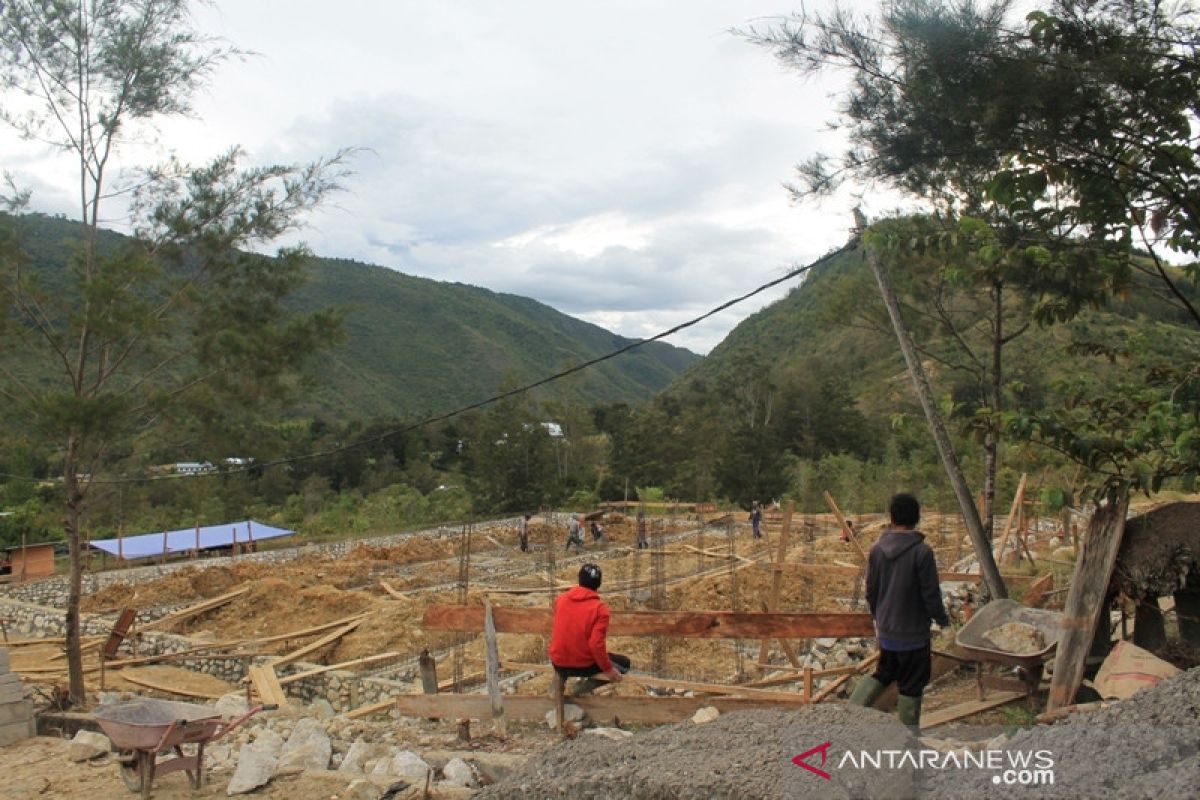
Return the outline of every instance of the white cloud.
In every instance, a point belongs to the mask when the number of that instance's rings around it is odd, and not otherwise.
[[[360,147],[346,193],[314,217],[302,237],[320,255],[353,258],[424,276],[524,294],[632,337],[654,334],[814,258],[847,239],[849,201],[793,209],[782,186],[795,163],[833,142],[824,126],[832,114],[827,86],[803,81],[727,30],[800,9],[800,2],[682,0],[654,3],[530,0],[496,3],[364,2],[219,2],[197,14],[203,29],[264,55],[225,64],[196,104],[198,119],[163,123],[160,138],[192,160],[202,160],[240,142],[256,162],[309,160],[347,146]],[[7,136],[0,144],[21,157],[9,167],[32,177],[42,209],[71,212],[71,169],[28,147],[12,151]],[[766,301],[757,299],[671,340],[704,352],[738,321]],[[138,148],[137,158],[164,152],[159,145]]]

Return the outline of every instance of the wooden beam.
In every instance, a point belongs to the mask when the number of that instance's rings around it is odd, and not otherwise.
[[[990,710],[1024,698],[1024,693],[1018,692],[1002,692],[983,700],[970,701],[927,713],[922,717],[921,726],[922,731]]]
[[[718,684],[660,678],[632,673],[626,673],[622,678],[621,684],[646,687],[656,687],[686,690],[731,696],[738,696],[773,701],[781,705],[801,705],[806,703],[799,694],[765,690],[739,685]],[[502,661],[503,669],[549,673],[553,672],[553,667],[547,664],[542,664]],[[608,681],[604,674],[594,676],[597,680]]]
[[[390,709],[396,705],[396,701],[393,697],[388,699],[369,704],[355,709],[342,715],[348,719],[356,719]],[[432,697],[437,697],[441,695],[428,695]]]
[[[395,652],[388,652],[381,654],[363,657],[331,665],[324,666],[302,672],[289,675],[279,678],[279,684],[284,685],[330,671],[341,669],[348,669],[370,663],[386,660],[400,658],[402,654]]]
[[[1006,521],[1005,529],[999,545],[994,552],[993,556],[999,566],[1002,559],[1005,548],[1014,528],[1014,524],[1019,514],[1027,483],[1028,474],[1023,472]]]
[[[500,661],[498,652],[497,635],[494,620],[493,608],[489,599],[485,599],[485,609],[484,632],[486,659],[486,685],[491,707],[491,715],[497,734],[502,738],[507,736],[506,722],[504,716],[503,697],[499,684]]]
[[[131,674],[127,669],[117,673],[117,677],[130,683],[161,692],[185,697],[205,699],[218,699],[226,694],[201,691],[172,686],[165,683],[160,683],[144,677]]]
[[[1053,583],[1054,577],[1052,572],[1047,574],[1032,582],[1022,597],[1021,601],[1022,605],[1029,607],[1039,607],[1045,600],[1048,594],[1053,588]]]
[[[863,563],[866,564],[867,560],[867,555],[857,538],[853,529],[847,522],[832,496],[828,491],[824,491],[823,496],[842,529],[847,534],[848,538],[853,544]]]
[[[779,541],[775,556],[774,564],[779,565],[784,563],[789,546],[792,521],[794,510],[794,502],[789,500],[784,510]],[[774,571],[771,577],[771,584],[765,610],[770,613],[778,611],[783,576],[780,571]],[[790,663],[795,667],[800,667],[800,662],[794,649],[787,640],[780,639],[779,643]],[[767,661],[769,655],[770,639],[764,638],[761,643],[758,661],[763,662]]]
[[[865,613],[768,613],[705,611],[669,612],[628,612],[612,614],[608,633],[609,637],[661,635],[688,638],[765,638],[874,637],[875,632],[870,615]],[[422,623],[425,630],[454,631],[477,633],[483,629],[484,608],[475,606],[431,605],[426,607]],[[550,609],[495,607],[494,612],[497,632],[505,633],[551,634],[553,613]]]
[[[208,599],[176,611],[163,617],[140,626],[140,631],[163,630],[168,630],[176,624],[226,604],[248,592],[251,587],[247,584],[220,596]]]
[[[1082,680],[1087,658],[1101,613],[1106,611],[1105,597],[1123,535],[1129,499],[1125,489],[1116,501],[1097,509],[1091,521],[1081,556],[1076,564],[1064,609],[1060,636],[1047,707],[1047,712],[1071,704]]]
[[[363,613],[311,627],[269,636],[243,640],[239,640],[237,644],[259,645],[294,639],[299,639],[325,632],[366,618],[369,614]]]
[[[380,580],[379,585],[387,594],[396,599],[406,599],[402,593],[391,586],[385,581]]]
[[[304,656],[332,643],[354,630],[362,623],[365,617],[353,621],[321,637],[312,643],[293,651],[273,661],[273,666],[278,667],[291,663],[300,659]]]
[[[287,705],[287,697],[272,666],[268,665],[252,665],[248,668],[249,678],[251,683],[263,704],[273,704],[283,707]]]
[[[703,707],[712,706],[724,713],[741,710],[781,707],[779,702],[739,697],[670,697],[582,696],[566,698],[566,702],[581,707],[594,722],[607,723],[613,720],[639,724],[668,724],[683,721]],[[344,715],[353,718],[395,707],[402,715],[421,718],[463,719],[490,719],[490,701],[486,695],[438,694],[404,694],[391,699]],[[506,696],[506,716],[511,719],[540,720],[555,707],[551,696]]]
[[[464,685],[476,682],[482,679],[486,679],[486,670],[479,671],[466,674],[456,681],[453,677],[442,680],[436,686],[438,692],[443,692],[454,689],[457,683]]]

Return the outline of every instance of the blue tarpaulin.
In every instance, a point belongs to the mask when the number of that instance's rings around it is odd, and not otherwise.
[[[129,559],[162,556],[164,552],[164,537],[167,555],[207,549],[231,547],[235,541],[241,544],[294,535],[295,531],[276,528],[253,520],[236,522],[170,531],[154,533],[142,534],[115,539],[95,540],[89,542],[93,547],[113,555]]]

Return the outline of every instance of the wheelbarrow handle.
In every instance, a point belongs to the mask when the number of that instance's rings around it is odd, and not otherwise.
[[[214,741],[224,736],[239,727],[251,717],[262,711],[273,711],[278,709],[278,704],[261,704],[250,709],[241,716],[224,724],[224,726],[208,741]]]
[[[187,726],[187,720],[174,720],[166,727],[158,744],[152,752],[157,753],[165,749],[170,738],[178,728]]]

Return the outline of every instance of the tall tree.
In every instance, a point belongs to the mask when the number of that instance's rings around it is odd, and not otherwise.
[[[114,179],[118,156],[156,120],[189,113],[192,94],[210,79],[215,67],[237,53],[196,32],[186,0],[7,0],[0,9],[0,81],[5,89],[3,119],[28,140],[46,143],[72,159],[77,170],[80,236],[68,274],[51,276],[11,249],[0,264],[6,351],[38,352],[44,369],[36,376],[22,376],[0,357],[1,393],[40,436],[56,445],[61,463],[70,564],[66,633],[71,697],[81,702],[85,694],[79,636],[82,523],[92,486],[114,448],[184,409],[214,422],[224,410],[249,407],[280,390],[283,377],[329,337],[337,322],[329,312],[302,317],[285,314],[281,300],[303,278],[304,251],[288,248],[273,259],[237,250],[265,245],[298,224],[302,216],[338,186],[344,154],[303,166],[238,167],[241,153],[235,149],[196,169],[175,161],[145,171],[130,185]],[[117,247],[103,240],[102,211],[124,184],[137,238]]]

